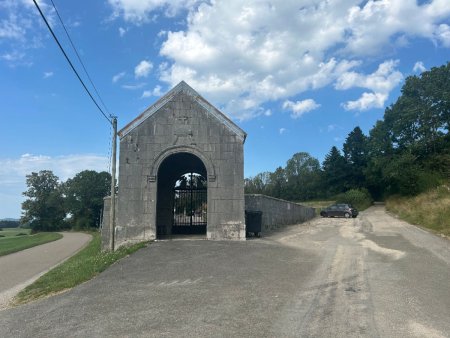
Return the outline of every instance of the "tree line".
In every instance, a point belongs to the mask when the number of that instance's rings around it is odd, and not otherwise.
[[[369,194],[376,199],[383,199],[394,194],[405,195],[415,195],[450,179],[450,139],[449,135],[450,115],[450,62],[440,67],[436,67],[417,76],[409,76],[402,87],[400,98],[385,110],[383,119],[376,122],[368,135],[364,135],[360,127],[355,127],[348,135],[341,150],[334,146],[330,150],[322,163],[306,152],[295,153],[287,162],[285,167],[279,167],[273,172],[264,172],[245,180],[245,193],[258,193],[285,199],[301,201],[323,198],[330,198],[350,190],[359,190]]]
[[[84,170],[65,182],[60,182],[59,178],[50,170],[44,170],[37,173],[33,172],[25,177],[28,190],[22,194],[28,198],[22,204],[23,213],[20,222],[31,227],[33,231],[51,231],[74,228],[76,229],[99,228],[101,220],[101,214],[103,207],[103,198],[110,193],[111,175],[106,172],[98,172],[90,170]]]

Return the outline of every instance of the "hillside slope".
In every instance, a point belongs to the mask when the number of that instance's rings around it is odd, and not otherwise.
[[[386,202],[386,206],[387,210],[395,214],[404,220],[412,224],[418,225],[432,230],[443,235],[450,236],[450,185],[444,185],[413,197],[391,197]]]

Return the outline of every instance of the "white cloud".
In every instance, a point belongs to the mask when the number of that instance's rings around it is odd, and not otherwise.
[[[153,64],[151,62],[144,60],[142,60],[135,68],[134,72],[136,78],[145,77],[147,77],[152,69],[153,68]]]
[[[403,79],[403,74],[396,69],[399,61],[389,60],[380,64],[375,72],[367,75],[359,73],[353,71],[349,72],[345,72],[339,76],[335,83],[335,88],[339,90],[345,90],[356,87],[372,90],[372,92],[364,92],[358,100],[353,101],[349,101],[341,105],[347,110],[357,110],[361,111],[373,108],[383,108],[385,102],[388,98],[390,91],[398,85]]]
[[[119,27],[119,33],[120,37],[123,37],[126,33],[127,31],[128,30],[122,27]]]
[[[121,72],[113,76],[112,81],[114,83],[116,83],[126,75],[126,72]]]
[[[121,86],[123,88],[129,90],[135,90],[143,88],[146,84],[147,83],[138,83],[136,84],[125,84]]]
[[[282,135],[286,130],[286,128],[280,128],[279,130],[279,134]]]
[[[370,93],[364,92],[358,100],[346,102],[343,106],[346,110],[352,110],[363,111],[368,110],[374,108],[384,108],[384,104],[388,97],[388,94],[378,93]]]
[[[1,57],[4,60],[12,62],[18,61],[22,60],[25,56],[25,54],[17,51],[12,51],[14,52],[2,54]]]
[[[108,2],[111,6],[113,10],[113,17],[123,16],[124,19],[135,24],[141,24],[150,21],[154,18],[153,12],[157,10],[164,10],[165,15],[171,17],[175,16],[181,9],[191,9],[195,5],[202,1],[196,0],[124,0],[108,0]]]
[[[146,98],[154,96],[157,97],[161,96],[164,93],[160,90],[162,89],[161,86],[157,85],[153,90],[145,90],[142,95],[141,98]]]
[[[337,125],[332,124],[327,126],[327,131],[330,132],[334,131],[337,127]]]
[[[291,117],[295,119],[300,117],[304,114],[308,112],[316,109],[320,107],[321,105],[317,103],[312,99],[305,99],[307,100],[298,101],[294,102],[289,100],[286,100],[283,104],[283,109],[290,110],[291,112]]]
[[[0,203],[0,218],[9,217],[20,217],[21,204],[24,199],[22,193],[27,189],[26,184],[26,175],[43,170],[52,170],[63,182],[77,173],[83,170],[88,170],[105,171],[108,167],[108,160],[106,157],[92,154],[82,154],[59,156],[54,157],[53,156],[25,154],[18,158],[6,158],[0,159],[0,199],[3,203]]]
[[[415,63],[413,68],[413,72],[417,72],[421,73],[425,71],[426,71],[426,67],[424,65],[422,61],[419,61]]]
[[[43,77],[45,79],[53,76],[55,74],[51,71],[47,72],[44,72]]]
[[[441,24],[436,28],[435,33],[435,35],[438,40],[442,43],[442,45],[448,48],[450,47],[450,26],[446,24]]]
[[[33,2],[28,0],[8,0],[4,1],[0,1],[0,43],[2,47],[3,54],[1,59],[6,61],[10,66],[29,66],[33,63],[28,55],[31,49],[40,48],[43,46],[42,41],[48,37],[46,30],[38,29],[44,25],[39,15],[37,15],[35,6]],[[55,12],[52,6],[48,5],[47,1],[40,0],[38,3],[41,9],[45,14],[50,25],[54,27],[55,19]],[[20,58],[16,57],[20,55]]]
[[[419,5],[416,1],[365,1],[355,0],[325,1],[313,0],[301,2],[293,0],[267,2],[247,0],[234,0],[222,1],[216,0],[188,8],[187,27],[179,31],[169,31],[159,53],[168,60],[160,74],[160,80],[173,86],[183,79],[235,118],[244,119],[259,115],[261,106],[271,101],[285,100],[308,90],[321,88],[332,84],[346,72],[349,77],[356,66],[365,66],[359,59],[368,55],[379,57],[387,50],[407,45],[410,38],[427,38],[446,46],[447,26],[444,22],[450,15],[448,0],[432,0]],[[389,75],[374,73],[372,78],[367,78],[363,88],[368,88],[379,97],[387,95],[388,90],[380,87],[395,84],[399,73],[392,70]],[[375,76],[381,77],[384,81],[379,81]]]

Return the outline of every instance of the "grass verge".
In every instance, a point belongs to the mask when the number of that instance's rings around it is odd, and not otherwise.
[[[29,235],[29,230],[20,229],[20,231],[2,231],[1,234],[6,236],[0,238],[0,256],[6,255],[26,249],[60,239],[62,235],[58,233],[38,233],[33,235]]]
[[[433,231],[450,237],[450,188],[447,184],[439,187],[413,197],[391,197],[386,202],[386,206],[387,210],[397,215],[402,219],[412,224],[418,225],[432,230]]]
[[[140,243],[127,247],[122,247],[114,252],[101,252],[101,238],[99,232],[91,233],[93,238],[84,249],[44,275],[20,292],[15,298],[15,304],[21,304],[72,288],[94,277],[118,260],[146,246],[146,243]]]

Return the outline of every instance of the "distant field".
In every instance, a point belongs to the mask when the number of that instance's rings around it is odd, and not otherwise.
[[[60,239],[62,235],[58,233],[39,233],[32,235],[30,234],[31,230],[30,229],[12,228],[4,228],[0,233],[0,256],[9,254],[29,248],[46,243]]]
[[[302,205],[315,208],[316,215],[319,215],[321,210],[326,207],[335,203],[335,201],[331,200],[333,201],[304,201],[296,202]]]
[[[3,228],[2,232],[1,230],[0,232],[0,236],[4,236],[5,237],[0,237],[0,239],[6,237],[12,237],[16,236],[21,233],[28,235],[30,234],[31,230],[31,229],[13,228]]]

